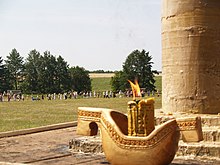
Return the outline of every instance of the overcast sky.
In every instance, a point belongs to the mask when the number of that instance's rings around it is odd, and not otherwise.
[[[126,58],[132,51],[136,49],[149,51],[153,62],[153,69],[161,70],[161,24],[160,20],[161,10],[161,0],[0,0],[0,56],[5,60],[13,48],[16,48],[22,57],[26,58],[31,50],[35,49],[42,54],[46,50],[50,51],[52,55],[56,56],[60,55],[68,62],[69,66],[79,66],[91,71],[101,69],[106,70],[121,70]]]

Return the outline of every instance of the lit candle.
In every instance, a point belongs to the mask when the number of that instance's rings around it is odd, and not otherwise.
[[[130,80],[129,82],[131,85],[133,93],[133,101],[129,101],[128,104],[128,135],[131,136],[146,136],[150,134],[154,129],[155,128],[154,117],[154,99],[152,98],[146,99],[142,99],[138,101],[137,102],[135,96],[140,96],[140,89],[138,84],[136,80],[134,85]]]

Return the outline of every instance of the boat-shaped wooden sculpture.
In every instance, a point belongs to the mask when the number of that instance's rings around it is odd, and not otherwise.
[[[175,119],[170,120],[159,126],[154,129],[149,135],[145,136],[128,136],[128,119],[126,115],[122,113],[115,110],[109,109],[96,108],[82,107],[78,107],[78,120],[77,133],[83,135],[93,135],[97,133],[98,125],[101,131],[101,135],[103,150],[105,154],[106,158],[111,164],[116,165],[165,165],[171,163],[173,159],[178,148],[178,143],[180,135],[178,125]]]
[[[154,99],[152,98],[136,100],[136,97],[141,97],[139,86],[137,82],[133,83],[130,81],[133,94],[133,101],[128,101],[128,114],[126,115],[115,110],[98,108],[80,107],[78,109],[78,119],[77,134],[85,135],[89,136],[96,135],[99,127],[101,131],[102,147],[108,161],[114,165],[167,165],[171,163],[178,149],[178,144],[180,136],[180,130],[182,133],[182,139],[186,141],[198,141],[202,140],[201,118],[179,119],[178,124],[175,118],[155,127],[154,106]]]

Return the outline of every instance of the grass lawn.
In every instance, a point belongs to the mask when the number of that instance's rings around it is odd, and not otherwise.
[[[0,103],[0,132],[7,131],[22,129],[36,127],[52,124],[65,122],[74,121],[77,119],[77,108],[81,106],[91,107],[95,107],[108,108],[119,110],[125,113],[127,112],[127,102],[133,99],[132,98],[128,98],[123,98],[83,98],[79,99],[57,100],[52,100],[50,101],[46,100],[34,101],[28,100],[17,102],[19,101],[4,102]],[[155,108],[161,108],[161,97],[155,97]]]
[[[108,108],[115,109],[127,113],[127,102],[133,99],[124,97],[122,98],[82,98],[78,99],[56,100],[47,100],[33,101],[32,102],[30,98],[24,101],[20,101],[0,102],[0,132],[17,130],[21,129],[30,128],[36,127],[65,122],[74,121],[77,119],[77,108],[81,106],[89,107],[93,107]],[[110,85],[110,78],[94,78],[92,82],[93,90],[100,91],[111,90]],[[159,97],[155,97],[155,108],[161,108],[161,96]],[[156,83],[161,87],[161,82],[156,79]],[[98,85],[96,84],[101,83]]]

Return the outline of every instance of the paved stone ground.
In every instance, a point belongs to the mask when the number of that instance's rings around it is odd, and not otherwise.
[[[73,164],[90,165],[97,165],[110,164],[106,160],[104,154],[94,154],[76,153],[72,153],[69,149],[69,141],[74,138],[79,137],[75,133],[76,127],[69,127],[69,128],[53,130],[51,131],[46,131],[38,133],[23,135],[12,137],[0,138],[0,165],[5,164],[24,164],[45,165],[43,164],[52,165],[69,165]],[[182,157],[184,158],[175,158],[171,165],[206,165],[213,164],[220,165],[220,161],[209,161],[195,160],[197,159]]]
[[[64,164],[62,165],[77,164],[102,164],[106,161],[103,155],[91,155],[79,153],[73,153],[69,151],[69,140],[76,136],[75,131],[76,127],[69,127],[71,128],[60,129],[31,134],[12,137],[2,138],[0,140],[0,162],[21,163],[30,164],[53,164],[58,165]],[[3,163],[1,164],[7,164]]]

